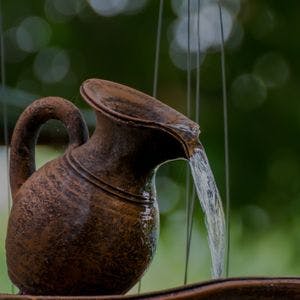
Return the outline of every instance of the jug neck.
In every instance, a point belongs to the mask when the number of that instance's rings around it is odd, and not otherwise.
[[[82,168],[101,183],[135,199],[142,201],[150,200],[155,198],[155,190],[153,182],[156,168],[165,161],[186,156],[183,148],[179,141],[165,131],[160,128],[145,126],[131,122],[124,122],[102,112],[96,110],[97,120],[96,128],[90,139],[83,145],[73,150],[71,154],[72,158]]]

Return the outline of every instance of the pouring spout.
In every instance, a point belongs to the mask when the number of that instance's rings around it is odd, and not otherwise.
[[[190,120],[191,119],[186,118],[186,123],[184,124],[168,124],[167,127],[170,131],[170,132],[180,143],[183,149],[184,153],[184,158],[188,159],[189,160],[190,158],[194,153],[197,148],[202,147],[202,146],[199,140],[199,133],[200,135],[199,125]]]
[[[199,145],[198,137],[200,132],[199,125],[194,122],[179,112],[158,100],[148,95],[129,87],[109,81],[98,79],[89,79],[84,82],[81,87],[81,94],[85,100],[97,111],[127,125],[135,127],[153,128],[169,134],[179,141],[183,149],[181,156],[187,159],[194,153],[194,149]],[[152,139],[155,140],[155,135]],[[178,151],[176,151],[178,156]]]

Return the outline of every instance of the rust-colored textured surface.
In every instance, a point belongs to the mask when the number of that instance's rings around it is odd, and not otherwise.
[[[10,156],[10,182],[13,198],[21,186],[35,171],[35,146],[39,131],[42,125],[47,121],[51,119],[57,119],[63,122],[69,134],[69,145],[68,150],[74,149],[85,142],[88,136],[88,132],[84,121],[79,110],[71,103],[59,97],[46,97],[35,102],[26,109],[20,117],[15,127],[11,143]]]
[[[30,180],[26,181],[16,197],[9,224],[7,244],[7,260],[11,279],[24,293],[53,295],[54,294],[80,295],[95,294],[113,294],[125,292],[137,281],[149,263],[153,253],[156,242],[157,210],[153,203],[139,204],[123,200],[102,191],[96,185],[82,177],[73,169],[67,157],[63,157],[52,162],[33,174]]]
[[[181,157],[188,158],[197,144],[199,131],[198,125],[164,104],[144,94],[130,88],[110,82],[93,79],[85,82],[81,89],[82,96],[95,110],[97,117],[97,127],[91,138],[87,141],[87,129],[78,109],[69,102],[60,98],[50,97],[38,100],[26,109],[19,119],[13,135],[11,147],[10,176],[13,198],[13,204],[9,221],[6,245],[8,270],[10,278],[23,294],[44,295],[85,295],[118,294],[124,293],[134,285],[145,271],[152,259],[156,247],[158,226],[158,213],[153,184],[153,176],[155,167],[166,160]],[[58,119],[64,123],[69,133],[70,145],[63,156],[48,163],[35,172],[34,149],[40,126],[51,118]]]
[[[89,300],[120,300],[124,299],[131,300],[145,299],[150,300],[229,300],[300,300],[300,278],[230,278],[232,279],[227,279],[201,283],[164,291],[145,294],[124,296],[116,296],[68,297],[56,296],[52,297],[42,296],[28,296],[0,295],[0,300],[68,300],[72,299]]]

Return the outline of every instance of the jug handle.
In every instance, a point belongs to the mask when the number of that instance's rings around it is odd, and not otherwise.
[[[18,120],[13,133],[10,152],[10,181],[12,196],[13,199],[20,188],[23,184],[36,170],[35,161],[35,147],[41,126],[49,120],[54,119],[60,120],[66,128],[69,136],[69,144],[67,150],[67,152],[79,146],[87,141],[88,137],[88,129],[79,109],[70,102],[62,98],[56,97],[47,97],[34,101],[31,105],[27,107]]]

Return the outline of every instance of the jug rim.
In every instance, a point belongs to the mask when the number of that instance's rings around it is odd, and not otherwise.
[[[198,124],[191,120],[181,113],[172,108],[166,104],[151,96],[134,88],[118,83],[106,80],[93,78],[92,79],[88,79],[83,82],[80,88],[80,92],[85,101],[97,110],[103,110],[108,113],[121,119],[126,121],[131,120],[136,122],[148,124],[151,123],[164,125],[168,126],[169,124],[175,122],[164,122],[164,120],[156,120],[150,119],[146,117],[138,116],[131,115],[128,111],[125,113],[111,107],[107,103],[112,100],[113,96],[119,97],[123,96],[123,100],[124,100],[131,105],[131,109],[135,105],[142,104],[144,110],[146,105],[140,102],[132,103],[138,99],[141,99],[145,101],[149,101],[155,106],[159,109],[160,108],[166,110],[168,113],[171,112],[177,117],[194,126],[187,127],[187,129],[191,130],[191,127],[199,128]],[[98,91],[102,91],[103,93],[97,95],[99,99],[93,99],[88,91],[89,84],[97,84]],[[112,95],[109,99],[109,101],[104,101],[105,98],[108,98],[108,93],[106,93],[106,89],[112,94],[118,92],[116,91],[121,91],[122,95]],[[155,118],[161,117],[162,110],[158,113],[151,116]],[[150,110],[153,111],[153,105]],[[142,114],[141,112],[138,113]]]
[[[188,158],[191,154],[184,140],[187,138],[191,141],[197,139],[200,132],[199,125],[171,107],[155,98],[140,91],[125,85],[106,80],[93,78],[84,81],[80,88],[80,92],[84,100],[92,107],[96,110],[109,116],[115,118],[119,121],[134,126],[145,126],[154,128],[158,128],[172,135],[177,139],[181,141],[185,149]]]

